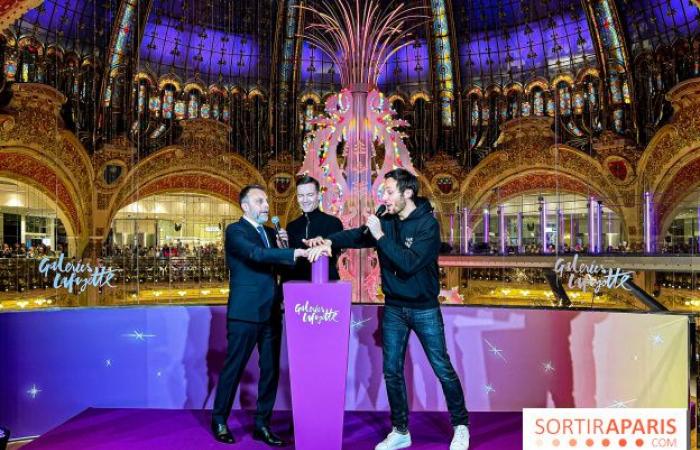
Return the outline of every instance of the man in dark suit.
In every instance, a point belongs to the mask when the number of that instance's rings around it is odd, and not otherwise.
[[[237,222],[226,227],[225,248],[227,265],[230,271],[229,297],[227,314],[228,343],[226,360],[220,376],[215,398],[212,419],[212,430],[217,441],[233,444],[234,439],[226,424],[242,374],[253,350],[257,346],[259,354],[260,377],[253,438],[272,446],[281,446],[286,444],[270,430],[269,425],[278,385],[281,335],[281,311],[280,304],[281,292],[274,266],[284,265],[293,266],[297,257],[306,257],[306,249],[277,248],[275,230],[262,226],[268,220],[269,208],[264,187],[257,185],[248,185],[240,192],[240,203],[245,215]]]
[[[296,183],[296,195],[298,204],[302,212],[301,216],[287,224],[288,241],[291,248],[308,248],[303,241],[318,236],[326,238],[331,234],[344,230],[342,222],[336,217],[321,211],[319,207],[321,198],[319,182],[314,178],[306,175],[299,178]],[[299,260],[297,264],[283,273],[283,280],[296,280],[311,281],[311,264],[306,260]],[[333,255],[329,264],[329,280],[340,280],[337,265],[339,250],[333,248]]]

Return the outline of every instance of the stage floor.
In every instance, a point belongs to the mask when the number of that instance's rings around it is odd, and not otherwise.
[[[233,445],[220,444],[213,439],[209,431],[210,411],[202,410],[124,409],[103,409],[89,408],[21,448],[28,450],[50,449],[133,450],[229,448],[243,450],[266,450],[270,447],[253,440],[249,433],[252,428],[252,414],[246,411],[234,411],[228,423],[237,442]],[[520,450],[522,446],[522,419],[520,413],[497,412],[470,414],[471,450]],[[387,412],[346,412],[345,420],[343,448],[355,450],[373,449],[377,442],[383,438],[389,427],[389,416]],[[452,434],[448,413],[415,412],[410,415],[410,428],[414,444],[410,449],[423,450],[447,450]],[[272,425],[273,430],[290,441],[291,413],[287,411],[275,412]],[[294,445],[288,445],[286,449],[293,449]]]

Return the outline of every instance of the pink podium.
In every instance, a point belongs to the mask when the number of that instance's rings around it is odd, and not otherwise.
[[[351,282],[328,282],[328,257],[323,257],[312,265],[312,282],[288,282],[284,284],[285,328],[289,365],[295,448],[301,450],[341,450],[342,440],[351,311]]]

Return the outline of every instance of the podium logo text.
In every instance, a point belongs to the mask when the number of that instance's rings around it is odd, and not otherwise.
[[[339,310],[318,305],[311,304],[308,300],[304,303],[298,303],[295,305],[294,312],[302,318],[302,322],[314,325],[318,325],[329,322],[338,322]]]

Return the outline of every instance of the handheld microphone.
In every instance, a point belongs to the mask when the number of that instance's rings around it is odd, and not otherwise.
[[[280,242],[282,248],[288,248],[288,242],[280,237],[280,231],[281,229],[280,224],[280,220],[278,216],[274,216],[270,219],[273,224]]]
[[[378,207],[378,208],[375,214],[377,217],[381,217],[385,214],[386,210],[386,206],[383,204]],[[362,228],[362,233],[366,235],[368,232],[369,234],[369,228],[365,225],[364,225],[360,228]]]

